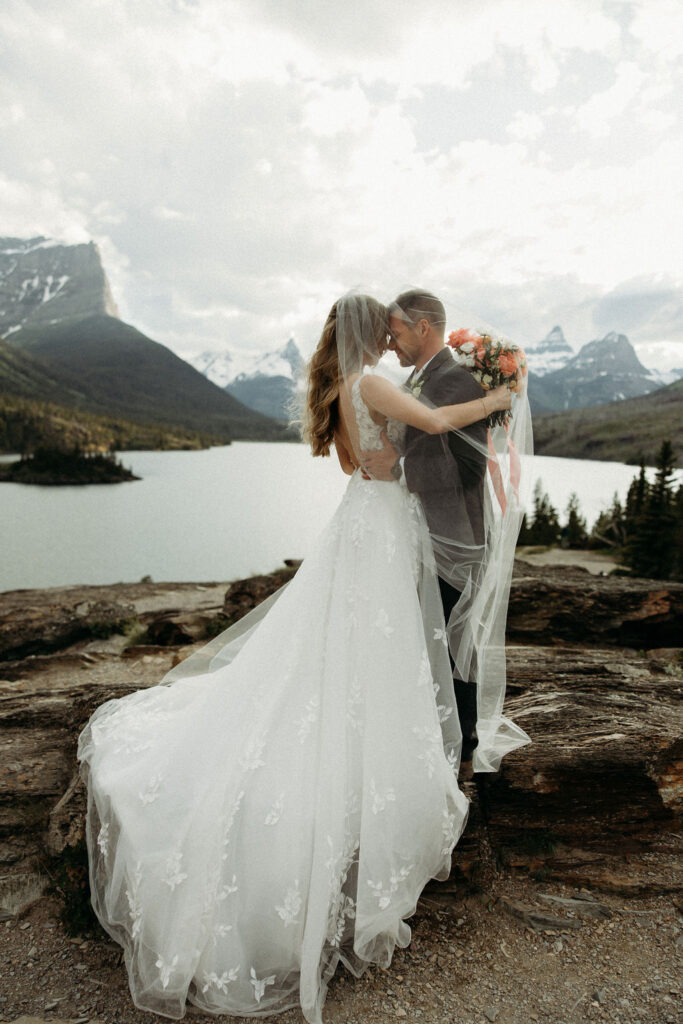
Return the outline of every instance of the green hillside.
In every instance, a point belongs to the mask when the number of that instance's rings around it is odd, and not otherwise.
[[[67,448],[78,447],[86,451],[170,449],[197,449],[224,442],[213,436],[162,424],[138,423],[110,416],[103,416],[50,402],[0,393],[0,453],[21,453],[34,451],[37,447],[46,445]]]
[[[535,454],[543,455],[615,461],[637,464],[642,456],[648,465],[652,465],[663,440],[671,439],[678,467],[683,467],[683,379],[643,396],[602,405],[536,416],[533,420]]]
[[[0,393],[34,399],[58,401],[64,404],[76,404],[84,398],[83,391],[76,380],[69,377],[48,361],[23,351],[18,347],[0,339]]]
[[[98,315],[81,320],[65,322],[47,327],[29,328],[12,336],[12,344],[2,346],[38,358],[42,372],[55,377],[55,390],[50,397],[62,404],[143,423],[158,423],[206,433],[223,440],[236,439],[278,440],[287,437],[282,425],[247,408],[211,382],[167,348],[114,317]],[[35,363],[35,392],[28,394],[15,383],[20,366],[0,378],[0,389],[9,393],[44,399],[47,382],[39,378]]]

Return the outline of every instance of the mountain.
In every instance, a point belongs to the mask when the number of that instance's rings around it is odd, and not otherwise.
[[[33,356],[70,382],[77,382],[79,393],[70,404],[98,413],[107,413],[139,422],[181,426],[194,431],[202,431],[223,439],[278,439],[283,433],[281,425],[252,411],[215,385],[169,349],[147,337],[133,327],[111,316],[97,315],[78,320],[70,320],[47,326],[26,326],[11,336],[11,342],[29,356]]]
[[[535,345],[525,348],[529,368],[538,378],[565,366],[574,357],[574,351],[568,343],[560,326],[555,326],[542,340]]]
[[[531,369],[529,375],[529,396],[533,413],[539,413],[587,407],[634,397],[653,391],[662,386],[659,377],[642,365],[626,335],[610,332],[602,339],[589,342],[561,367],[541,375]]]
[[[67,246],[41,236],[26,240],[8,237],[0,238],[0,337],[8,338],[29,327],[46,326],[72,319],[82,319],[95,315],[119,316],[97,247],[94,242]]]
[[[260,355],[248,356],[236,355],[227,350],[216,352],[207,351],[195,356],[188,355],[187,360],[210,380],[248,407],[278,420],[285,421],[289,419],[288,407],[296,389],[296,385],[304,366],[304,361],[294,339],[290,338],[284,347],[276,351]]]
[[[56,403],[65,408],[114,416],[145,425],[160,424],[167,433],[180,428],[224,441],[241,438],[282,439],[283,426],[253,411],[214,384],[170,350],[119,319],[98,248],[94,243],[68,246],[40,236],[32,239],[0,238],[0,391],[7,395]]]
[[[535,454],[543,455],[625,462],[637,464],[642,455],[648,465],[652,465],[663,440],[668,439],[672,442],[677,465],[683,467],[683,379],[645,395],[587,408],[575,409],[549,415],[535,416],[533,422]]]
[[[70,378],[49,362],[25,352],[16,346],[0,340],[0,393],[23,398],[53,401],[69,404],[76,403],[81,400],[83,393],[78,381]]]

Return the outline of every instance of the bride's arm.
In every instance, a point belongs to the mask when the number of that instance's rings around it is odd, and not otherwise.
[[[383,415],[431,434],[443,433],[453,429],[461,429],[488,416],[495,411],[509,409],[511,402],[510,391],[505,385],[490,391],[481,398],[459,404],[430,408],[405,391],[399,390],[385,379],[374,375],[366,375],[360,381],[360,391],[366,404]]]

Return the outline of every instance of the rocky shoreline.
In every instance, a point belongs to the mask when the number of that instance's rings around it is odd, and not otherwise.
[[[547,934],[568,949],[581,905],[551,901],[587,898],[640,913],[645,903],[666,922],[674,953],[681,950],[677,905],[682,887],[680,816],[683,799],[683,744],[681,727],[683,584],[592,575],[580,568],[533,566],[518,561],[513,580],[508,627],[508,711],[532,737],[532,744],[506,757],[501,773],[465,784],[473,805],[467,830],[454,852],[451,880],[428,886],[416,921],[440,958],[444,952],[437,942],[441,927],[457,929],[449,909],[465,899],[465,916],[489,928],[474,891],[493,901],[507,923],[489,924],[499,946],[515,934]],[[22,920],[53,921],[54,936],[61,934],[54,896],[38,898],[63,865],[82,848],[83,794],[75,769],[76,736],[95,707],[107,699],[156,683],[173,663],[277,589],[297,568],[292,564],[278,573],[231,583],[178,584],[144,583],[0,593],[0,903],[9,931],[19,939]],[[367,1009],[357,1019],[385,1021],[400,1014],[385,990],[382,998],[392,1012]],[[436,1011],[415,1020],[528,1020],[530,1016],[448,1017]],[[552,1017],[540,1003],[534,1020],[574,1020],[574,1016]],[[587,994],[584,1009],[595,1003],[595,1020],[604,1018],[600,1003]],[[152,1021],[151,1015],[131,1012],[125,1020]],[[660,1016],[643,1016],[641,1020],[669,1020],[663,1001]],[[355,1020],[348,1008],[329,1020]],[[41,1008],[29,999],[15,1009]]]

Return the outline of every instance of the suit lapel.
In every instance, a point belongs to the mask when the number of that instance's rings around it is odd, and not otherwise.
[[[445,365],[447,361],[452,361],[452,357],[449,348],[445,347],[433,357],[421,378],[425,386],[427,384],[431,376]]]

